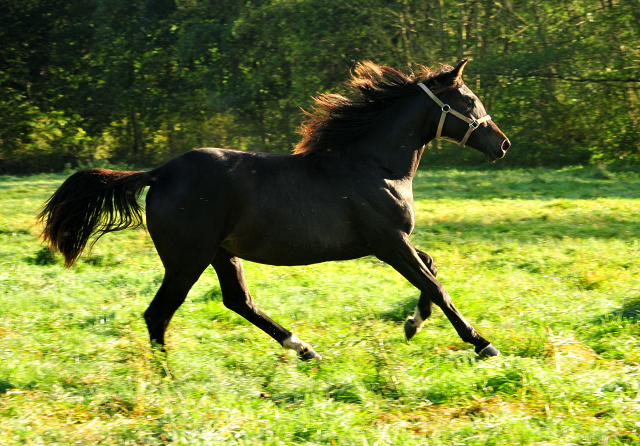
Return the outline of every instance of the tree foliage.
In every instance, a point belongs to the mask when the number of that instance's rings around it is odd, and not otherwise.
[[[311,96],[328,91],[339,91],[356,62],[367,59],[409,70],[419,64],[454,63],[467,56],[474,59],[465,72],[468,85],[477,92],[496,121],[512,140],[515,161],[525,164],[640,162],[640,0],[577,0],[560,4],[546,0],[438,0],[431,2],[408,0],[259,0],[248,2],[225,0],[0,0],[4,17],[0,24],[0,164],[4,170],[58,168],[71,160],[105,158],[149,165],[196,147],[217,146],[288,153],[299,137],[294,133],[302,118],[301,107],[308,108]],[[435,144],[426,155],[433,158],[473,159],[474,154]]]

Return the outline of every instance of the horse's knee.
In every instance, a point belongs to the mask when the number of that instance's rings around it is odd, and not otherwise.
[[[239,308],[238,302],[234,299],[229,298],[225,298],[223,295],[223,303],[226,308],[233,311],[237,312]]]
[[[425,299],[428,298],[431,302],[439,307],[448,306],[452,305],[453,303],[450,296],[442,284],[434,279],[428,284],[427,288],[423,292],[425,295]]]
[[[223,303],[226,308],[237,313],[242,315],[253,307],[253,302],[250,295],[243,294],[239,294],[227,295],[223,294]]]
[[[428,254],[424,252],[417,250],[418,254],[420,258],[431,273],[434,277],[436,277],[438,271],[433,258]]]

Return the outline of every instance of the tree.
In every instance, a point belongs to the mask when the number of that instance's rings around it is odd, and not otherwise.
[[[69,160],[107,157],[150,166],[182,152],[199,146],[220,146],[288,153],[298,138],[295,131],[303,117],[300,108],[309,108],[311,95],[328,91],[340,92],[353,66],[362,59],[409,69],[419,64],[454,63],[465,57],[474,58],[464,76],[511,139],[514,153],[506,161],[527,164],[561,164],[581,162],[640,162],[639,124],[640,98],[640,59],[640,0],[576,0],[561,8],[547,0],[523,1],[495,0],[366,0],[355,3],[344,0],[262,0],[243,2],[227,0],[46,0],[0,0],[6,18],[0,25],[0,165],[25,168],[60,167]],[[458,152],[445,144],[427,152],[437,159],[449,152],[455,162],[474,161],[474,151]]]

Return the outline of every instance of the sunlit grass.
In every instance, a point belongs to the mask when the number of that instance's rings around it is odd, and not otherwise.
[[[640,444],[640,266],[640,173],[633,171],[612,172],[586,168],[503,170],[490,169],[419,171],[415,182],[417,226],[412,241],[435,258],[440,278],[465,317],[504,353],[498,358],[479,360],[438,309],[410,344],[403,339],[402,321],[415,305],[419,293],[389,266],[373,258],[296,267],[276,267],[245,263],[248,284],[259,307],[308,342],[324,357],[323,362],[300,362],[261,331],[224,307],[213,269],[206,271],[174,318],[168,332],[168,357],[149,348],[142,314],[162,280],[162,268],[148,234],[142,229],[107,235],[69,271],[41,251],[33,221],[39,206],[65,178],[59,175],[0,177],[0,444],[409,444]]]

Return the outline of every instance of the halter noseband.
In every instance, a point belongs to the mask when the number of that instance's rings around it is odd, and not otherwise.
[[[435,94],[428,89],[422,82],[417,84],[428,94],[430,98],[434,100],[437,105],[441,107],[442,113],[439,122],[436,135],[437,140],[443,139],[441,133],[447,114],[450,113],[469,124],[469,128],[460,142],[452,141],[464,147],[471,133],[480,126],[479,125],[491,119],[490,114],[478,119],[469,118],[454,110],[447,104],[445,104],[437,98]]]

